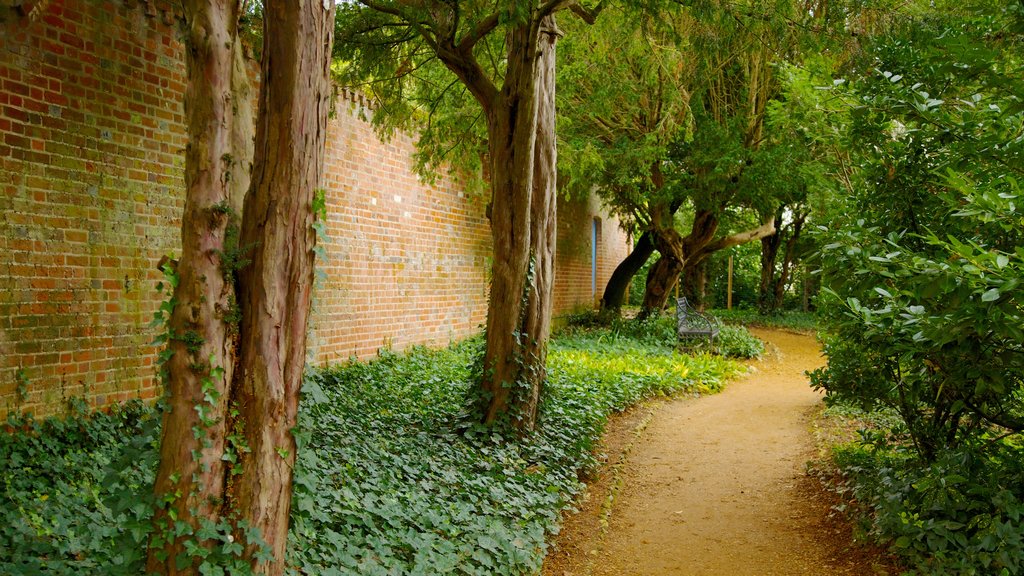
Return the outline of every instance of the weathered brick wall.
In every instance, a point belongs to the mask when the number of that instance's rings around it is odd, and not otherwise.
[[[60,409],[63,397],[84,396],[97,406],[132,397],[154,397],[152,333],[145,328],[157,306],[155,258],[175,248],[181,211],[182,150],[185,145],[181,102],[185,79],[180,44],[170,5],[70,0],[50,3],[34,20],[11,9],[0,10],[0,190],[0,414],[15,406],[46,414]]]
[[[371,125],[357,117],[370,112],[360,98],[343,93],[337,102],[335,118],[330,122],[324,187],[327,191],[330,242],[324,270],[327,274],[317,294],[315,357],[319,363],[369,356],[385,345],[399,350],[413,344],[444,344],[476,333],[485,320],[488,264],[491,251],[490,229],[484,213],[486,198],[466,194],[457,179],[446,175],[433,185],[421,183],[413,171],[414,139],[398,133],[386,144],[375,136]]]
[[[595,195],[586,199],[569,201],[560,199],[558,206],[558,243],[556,257],[556,270],[553,305],[556,315],[594,308],[602,296],[608,280],[616,267],[630,251],[631,245],[629,238],[619,226],[617,220],[608,216]],[[595,251],[593,246],[595,221],[596,225],[596,267],[594,262]]]
[[[67,397],[83,397],[95,408],[133,397],[156,397],[154,330],[148,325],[162,297],[154,289],[161,276],[154,267],[161,256],[178,251],[183,193],[183,152],[186,143],[182,107],[185,73],[180,32],[171,3],[160,0],[55,0],[25,3],[41,10],[31,18],[10,7],[0,7],[0,260],[0,417],[11,410],[30,410],[37,414],[59,414]],[[317,363],[372,355],[381,347],[444,343],[474,333],[485,320],[490,234],[484,212],[485,198],[464,193],[456,178],[444,177],[435,185],[421,184],[411,171],[412,138],[400,135],[383,144],[358,115],[358,99],[342,94],[330,124],[325,178],[329,214],[327,276],[318,291],[313,347]],[[620,231],[590,201],[560,204],[556,313],[591,304],[590,226],[595,215],[602,218],[598,262],[598,292],[627,248]]]

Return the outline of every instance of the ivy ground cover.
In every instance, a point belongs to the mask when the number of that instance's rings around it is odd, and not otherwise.
[[[740,367],[722,356],[678,354],[671,340],[638,337],[606,329],[592,329],[554,339],[549,358],[549,381],[537,432],[522,438],[469,423],[463,413],[473,359],[479,355],[480,340],[470,341],[442,350],[414,349],[402,356],[385,352],[374,362],[346,364],[312,373],[306,383],[298,433],[301,448],[296,471],[289,564],[296,574],[528,574],[536,572],[544,557],[546,536],[558,529],[559,516],[582,486],[580,478],[594,463],[593,450],[610,414],[651,395],[713,392]],[[74,413],[68,420],[41,422],[16,416],[8,421],[8,434],[0,434],[0,476],[5,484],[0,499],[0,574],[140,574],[149,530],[150,491],[157,457],[158,421],[156,409],[134,404],[107,414]],[[213,528],[204,536],[215,548],[207,567],[210,574],[226,572],[214,558],[229,558],[237,552],[225,535]]]

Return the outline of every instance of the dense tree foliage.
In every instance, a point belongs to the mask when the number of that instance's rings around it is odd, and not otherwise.
[[[817,230],[823,296],[820,309],[830,330],[826,346],[828,366],[813,375],[813,383],[827,391],[829,401],[892,412],[896,420],[867,435],[871,450],[842,452],[839,461],[855,481],[854,491],[868,511],[873,534],[890,543],[922,574],[1018,574],[1022,568],[1021,513],[1024,501],[1020,470],[1024,409],[1024,223],[1020,213],[1021,176],[1024,171],[1024,87],[1022,5],[993,3],[979,7],[910,5],[909,13],[893,15],[882,29],[876,29],[837,77],[815,77],[819,102],[842,102],[847,112],[830,115],[822,125],[839,128],[842,155],[850,167],[836,183],[846,191],[828,211],[827,226]]]
[[[1020,59],[1014,44],[1018,39],[999,17],[958,15],[947,17],[933,15],[880,38],[850,72],[857,77],[848,96],[855,99],[847,130],[848,144],[857,164],[855,187],[822,236],[821,264],[824,284],[833,298],[827,308],[837,336],[829,348],[831,365],[818,382],[835,395],[850,395],[866,403],[882,402],[898,408],[920,453],[927,458],[973,434],[984,433],[992,426],[1022,431],[1021,393],[1024,356],[1020,298],[1022,221],[1017,213],[1024,160],[1020,133],[1022,120]]]

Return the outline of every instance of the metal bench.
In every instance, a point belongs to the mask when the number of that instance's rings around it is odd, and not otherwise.
[[[689,306],[685,297],[677,298],[676,314],[677,318],[677,333],[680,339],[699,338],[707,338],[709,342],[713,342],[714,337],[718,335],[720,328],[719,320],[710,315],[699,312]]]

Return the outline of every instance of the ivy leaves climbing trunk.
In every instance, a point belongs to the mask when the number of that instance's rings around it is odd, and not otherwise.
[[[519,397],[516,387],[528,385],[524,377],[527,367],[523,357],[523,337],[520,333],[530,263],[531,209],[536,131],[536,32],[528,21],[510,31],[509,35],[508,66],[504,85],[492,101],[483,103],[488,120],[488,145],[492,194],[491,227],[494,255],[486,327],[487,338],[481,380],[481,390],[485,404],[483,419],[488,424],[508,413]]]
[[[154,518],[155,530],[147,561],[147,571],[168,574],[191,574],[196,568],[187,557],[185,543],[192,540],[205,522],[218,518],[223,500],[227,467],[226,418],[229,403],[228,384],[233,378],[237,332],[233,322],[235,303],[232,263],[236,261],[239,209],[249,178],[253,124],[249,95],[250,88],[237,28],[240,5],[230,0],[190,0],[185,3],[188,84],[185,95],[186,124],[190,139],[186,152],[185,179],[186,192],[182,222],[182,254],[171,274],[178,277],[166,330],[167,352],[161,356],[167,391],[167,408],[163,420],[160,462],[154,489],[159,503]]]
[[[283,575],[296,448],[292,430],[296,424],[301,384],[306,357],[306,339],[314,275],[314,196],[323,171],[328,114],[331,100],[329,78],[334,22],[334,3],[317,0],[264,0],[264,17],[266,22],[260,103],[252,186],[246,198],[241,240],[243,246],[252,246],[251,263],[239,272],[239,303],[242,314],[238,371],[232,397],[237,406],[237,428],[242,429],[248,453],[241,456],[241,473],[229,484],[233,511],[241,521],[258,530],[272,555],[269,560],[255,563],[258,573]],[[250,541],[246,553],[255,554],[258,548]]]
[[[161,442],[161,461],[154,490],[158,501],[146,571],[161,574],[199,574],[204,562],[217,569],[250,567],[255,573],[279,575],[284,571],[295,445],[291,432],[296,420],[313,279],[314,247],[314,195],[322,170],[329,103],[329,74],[334,5],[310,0],[266,0],[260,115],[253,164],[253,132],[249,79],[237,30],[241,5],[232,1],[190,0],[185,3],[188,51],[186,194],[182,228],[182,253],[174,274],[178,278],[167,328],[168,346],[164,371],[168,395]]]
[[[548,16],[541,23],[538,52],[536,137],[533,172],[533,186],[530,211],[531,219],[531,269],[528,275],[527,300],[521,328],[524,366],[522,375],[525,385],[516,416],[520,428],[529,429],[533,428],[542,388],[546,379],[547,344],[551,329],[552,299],[556,237],[556,168],[557,162],[555,120],[555,47],[559,33],[553,16]]]

